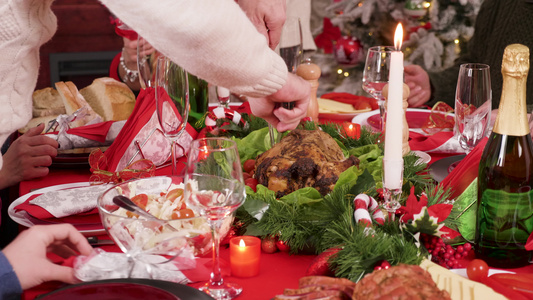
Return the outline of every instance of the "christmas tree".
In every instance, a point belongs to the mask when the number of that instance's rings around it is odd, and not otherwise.
[[[314,33],[319,51],[311,57],[322,69],[319,94],[329,91],[348,92],[355,94],[366,95],[360,86],[366,51],[370,47],[380,45],[392,46],[394,31],[400,21],[404,28],[404,39],[402,49],[405,55],[406,64],[418,64],[428,71],[436,71],[449,67],[465,48],[474,31],[474,22],[483,0],[325,0],[328,2],[323,11],[324,25],[317,28]]]

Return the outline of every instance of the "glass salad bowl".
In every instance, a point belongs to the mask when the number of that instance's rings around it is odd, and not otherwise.
[[[158,176],[147,178],[137,179],[118,184],[107,190],[98,198],[97,205],[101,219],[105,229],[122,251],[131,257],[150,255],[160,255],[166,257],[169,261],[179,259],[184,260],[188,258],[193,259],[198,256],[203,256],[212,249],[212,242],[210,228],[205,218],[200,216],[193,210],[187,207],[183,198],[183,177],[177,176]],[[150,214],[128,210],[116,198],[121,196],[131,199],[138,207]],[[231,222],[220,232],[223,237],[229,230]]]

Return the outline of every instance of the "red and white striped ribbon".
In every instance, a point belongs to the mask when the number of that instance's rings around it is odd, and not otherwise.
[[[354,215],[355,221],[364,223],[368,227],[372,225],[372,219],[379,224],[383,225],[385,220],[383,212],[379,209],[379,205],[375,199],[365,194],[358,194],[354,199],[354,209],[355,207]],[[372,213],[372,215],[369,214]]]

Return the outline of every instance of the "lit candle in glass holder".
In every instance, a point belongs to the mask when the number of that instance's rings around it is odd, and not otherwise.
[[[347,137],[355,139],[358,139],[360,136],[360,125],[355,123],[352,123],[347,122],[343,123],[343,129]]]
[[[239,236],[231,239],[230,242],[230,261],[232,276],[241,277],[250,277],[258,275],[261,250],[261,241],[259,238],[251,236]]]

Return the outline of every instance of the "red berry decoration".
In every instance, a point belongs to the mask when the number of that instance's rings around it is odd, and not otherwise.
[[[424,246],[432,256],[431,260],[437,264],[449,269],[458,268],[463,267],[462,263],[472,254],[472,246],[470,243],[466,243],[455,248],[450,245],[446,245],[442,239],[438,237],[422,234],[421,237],[421,241]]]

